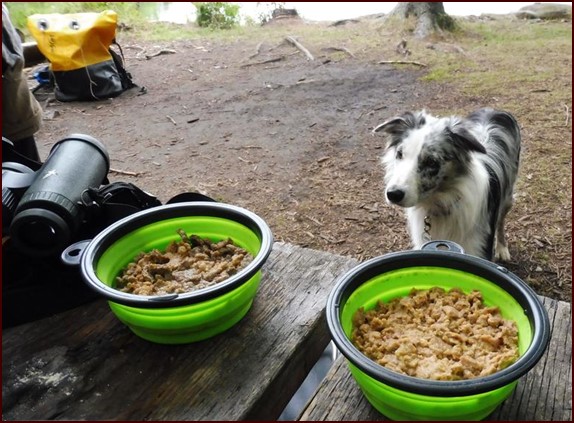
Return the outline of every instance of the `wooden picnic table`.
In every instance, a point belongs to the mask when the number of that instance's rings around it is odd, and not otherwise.
[[[163,345],[151,343],[136,336],[111,313],[106,301],[99,299],[79,307],[46,318],[5,329],[2,338],[2,401],[3,420],[276,420],[330,341],[324,314],[326,300],[336,278],[357,264],[355,259],[277,242],[263,270],[262,282],[252,307],[245,317],[231,329],[208,340],[184,345]],[[571,327],[570,304],[543,299],[550,312],[554,332],[550,347],[543,359],[519,384],[515,394],[497,411],[499,419],[522,419],[561,420],[571,416]],[[340,357],[300,417],[305,420],[364,420],[381,418],[363,398],[349,375],[344,361]]]
[[[2,394],[3,420],[240,420],[277,419],[330,340],[323,312],[327,295],[336,277],[356,264],[353,259],[276,242],[269,258],[262,270],[262,281],[252,307],[244,318],[230,330],[205,341],[183,345],[163,345],[151,343],[136,336],[112,314],[106,301],[98,300],[44,319],[12,327],[2,331]]]

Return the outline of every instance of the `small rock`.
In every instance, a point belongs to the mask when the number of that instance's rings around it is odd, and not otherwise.
[[[545,20],[560,19],[571,17],[572,11],[572,5],[565,5],[554,3],[536,3],[534,4],[523,7],[517,12],[515,14],[518,18],[525,19]]]

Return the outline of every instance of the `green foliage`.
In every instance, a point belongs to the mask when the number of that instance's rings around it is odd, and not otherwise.
[[[10,14],[11,21],[15,27],[24,30],[26,26],[27,17],[34,14],[39,14],[60,13],[65,14],[69,13],[100,12],[106,10],[112,10],[117,13],[120,21],[131,20],[141,21],[141,17],[139,16],[138,5],[136,2],[42,2],[5,2]]]
[[[239,12],[240,6],[235,4],[220,2],[198,2],[194,3],[197,9],[197,21],[198,26],[214,29],[229,29],[234,27],[239,24]]]

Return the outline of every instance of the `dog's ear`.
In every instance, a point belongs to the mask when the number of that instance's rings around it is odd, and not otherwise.
[[[389,134],[401,136],[407,131],[424,125],[426,121],[423,113],[417,113],[416,117],[412,112],[407,112],[402,115],[395,117],[384,122],[373,129],[373,133],[383,131]]]
[[[486,154],[486,150],[483,144],[478,141],[475,136],[470,133],[464,126],[460,125],[454,125],[454,126],[446,128],[447,134],[451,139],[454,143],[465,150],[470,151],[474,151]]]
[[[401,134],[405,132],[409,129],[407,121],[402,117],[395,117],[388,120],[377,126],[373,129],[373,133],[383,131],[390,134]]]

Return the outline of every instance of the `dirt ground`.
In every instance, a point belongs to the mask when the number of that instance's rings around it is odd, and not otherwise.
[[[410,248],[403,211],[385,203],[383,188],[383,171],[378,159],[384,151],[385,138],[371,135],[372,128],[397,113],[423,108],[460,110],[463,115],[484,104],[484,99],[453,95],[457,87],[420,81],[425,69],[420,67],[383,65],[365,55],[357,56],[321,49],[330,45],[314,45],[315,60],[309,60],[294,46],[264,39],[222,42],[195,39],[160,44],[129,41],[123,43],[128,69],[139,86],[114,99],[95,102],[60,103],[46,98],[42,98],[46,119],[38,138],[42,157],[46,158],[53,143],[72,133],[88,134],[104,142],[111,159],[110,180],[131,182],[165,201],[181,192],[194,191],[252,210],[268,222],[276,240],[364,259]],[[530,284],[539,294],[571,302],[571,206],[565,205],[559,221],[539,221],[554,218],[555,214],[527,214],[519,204],[509,215],[508,232],[512,260],[507,267]],[[533,260],[534,250],[545,248],[550,259],[545,264]],[[555,137],[547,139],[548,147],[563,140]],[[571,175],[571,162],[559,164]],[[550,234],[545,229],[551,226],[563,228]],[[525,143],[532,132],[525,128]],[[280,61],[261,62],[282,56]],[[264,47],[254,55],[259,43]]]

